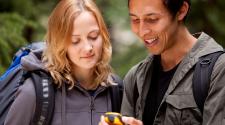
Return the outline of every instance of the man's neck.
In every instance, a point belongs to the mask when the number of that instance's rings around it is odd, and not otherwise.
[[[174,45],[170,48],[162,53],[161,56],[161,64],[163,68],[164,71],[166,71],[170,70],[180,63],[187,53],[191,50],[195,43],[196,43],[197,39],[192,36],[185,27],[182,28],[178,30],[180,30],[176,36],[174,40],[175,40]]]

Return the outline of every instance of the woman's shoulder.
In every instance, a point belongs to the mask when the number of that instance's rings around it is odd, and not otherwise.
[[[24,81],[23,85],[20,86],[16,94],[16,96],[19,96],[27,99],[27,101],[31,101],[31,103],[33,99],[35,102],[36,97],[34,85],[32,80],[30,79],[32,78],[28,78],[28,79]]]
[[[107,86],[108,87],[114,85],[124,86],[123,85],[123,81],[120,76],[114,73],[111,73],[108,75],[107,82],[102,82],[101,85],[103,86]]]
[[[7,114],[6,120],[5,121],[5,125],[17,124],[26,125],[30,124],[31,119],[32,119],[35,108],[36,97],[35,92],[34,85],[33,87],[32,81],[29,77],[28,79],[24,81],[23,85],[19,86],[19,87],[16,93],[16,97],[11,106]]]

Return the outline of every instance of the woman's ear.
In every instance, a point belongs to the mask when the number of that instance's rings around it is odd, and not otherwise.
[[[177,19],[180,21],[182,21],[187,14],[189,9],[189,4],[185,1],[184,1],[182,6],[178,12],[177,15]]]

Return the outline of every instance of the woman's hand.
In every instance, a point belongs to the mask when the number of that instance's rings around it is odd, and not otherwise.
[[[109,125],[105,122],[104,117],[104,115],[103,117],[102,115],[99,123],[99,125]]]
[[[122,120],[125,124],[126,125],[143,125],[142,121],[139,120],[132,117],[130,117],[122,116]],[[104,117],[105,116],[101,116],[101,122],[100,120],[99,125],[109,125],[105,122]]]

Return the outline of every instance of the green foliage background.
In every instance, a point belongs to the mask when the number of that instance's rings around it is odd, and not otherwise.
[[[30,43],[30,42],[43,40],[46,29],[47,20],[50,13],[58,1],[59,0],[0,0],[0,75],[4,72],[10,64],[14,54],[20,47]],[[113,47],[113,57],[111,63],[116,73],[123,77],[131,67],[139,61],[145,58],[147,53],[141,42],[134,37],[130,30],[127,4],[127,0],[96,0],[97,4],[101,10],[107,24],[109,30],[112,36],[111,38]],[[224,13],[225,1],[223,0],[192,0],[192,6],[186,23],[192,33],[203,31],[214,37],[219,43],[225,46],[225,11]]]

